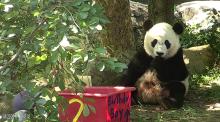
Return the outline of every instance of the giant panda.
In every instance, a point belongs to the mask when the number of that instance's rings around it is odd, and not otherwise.
[[[184,30],[182,24],[178,23],[174,24],[173,26],[169,24],[164,22],[153,25],[151,21],[148,20],[144,22],[144,27],[146,31],[143,47],[139,49],[132,59],[131,59],[126,73],[123,78],[126,86],[135,86],[137,90],[132,93],[133,100],[133,104],[140,102],[143,104],[146,103],[160,104],[164,109],[173,108],[178,108],[182,107],[184,102],[184,98],[188,90],[188,78],[189,74],[183,59],[183,51],[180,44],[180,35]]]

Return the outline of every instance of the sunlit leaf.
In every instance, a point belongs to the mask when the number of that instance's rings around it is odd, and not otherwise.
[[[9,12],[13,7],[13,5],[9,4],[8,4],[4,6],[4,10],[3,11],[5,12]]]
[[[83,60],[85,63],[88,59],[88,55],[85,55]]]
[[[74,68],[70,68],[70,70],[72,73],[73,75],[75,73],[75,69]]]
[[[73,55],[72,58],[72,63],[76,63],[78,60],[82,58],[81,55],[77,54],[75,55]]]
[[[61,40],[59,44],[61,44],[59,45],[65,48],[71,45],[70,44],[70,43],[65,35],[64,35],[62,40]]]
[[[38,17],[40,14],[40,12],[39,11],[35,11],[34,10],[33,15]]]
[[[47,54],[43,54],[41,57],[42,62],[43,61],[47,59]]]
[[[78,33],[78,28],[74,25],[70,25],[71,31],[75,32],[73,33]]]
[[[99,63],[97,66],[98,70],[100,71],[104,71],[105,68],[105,64],[103,63]]]
[[[56,51],[59,47],[59,45],[55,47],[52,49],[52,51]]]
[[[98,30],[102,30],[102,26],[101,25],[97,25],[95,28]]]

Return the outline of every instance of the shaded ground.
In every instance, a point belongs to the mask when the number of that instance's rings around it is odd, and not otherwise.
[[[189,93],[186,97],[185,104],[181,109],[175,110],[157,110],[158,106],[147,105],[145,106],[132,106],[131,118],[132,122],[220,122],[220,105],[215,103],[220,103],[220,86],[219,86],[215,84],[210,85],[212,86],[206,87],[202,87],[194,89],[189,91]]]

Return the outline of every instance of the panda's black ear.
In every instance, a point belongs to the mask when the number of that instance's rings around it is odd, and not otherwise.
[[[177,34],[181,34],[184,30],[184,28],[182,24],[180,23],[176,23],[173,25],[173,29]]]
[[[148,31],[152,26],[153,28],[153,22],[151,20],[147,20],[143,23],[143,27],[145,31]]]

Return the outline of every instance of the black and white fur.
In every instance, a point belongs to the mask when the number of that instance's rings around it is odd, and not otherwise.
[[[151,25],[151,21],[146,21],[144,25],[145,29],[146,29],[146,33],[144,41],[144,47],[139,50],[134,57],[130,62],[128,66],[128,71],[124,77],[126,82],[126,86],[136,86],[137,90],[132,93],[133,98],[136,103],[139,99],[143,103],[147,103],[148,101],[152,101],[155,103],[162,103],[165,108],[178,108],[182,106],[184,101],[184,98],[188,90],[188,72],[183,59],[183,51],[180,45],[179,39],[179,35],[183,32],[183,27],[181,24],[177,23],[172,26],[166,23],[159,23],[155,25]],[[155,86],[151,93],[150,91],[151,86]],[[149,97],[148,93],[153,94]],[[159,87],[156,87],[159,84]],[[157,100],[150,100],[155,99]]]

